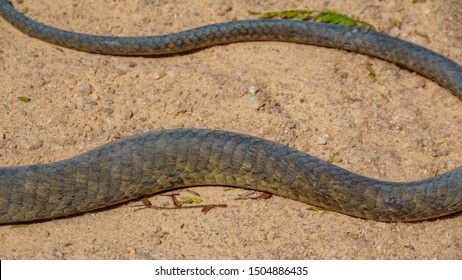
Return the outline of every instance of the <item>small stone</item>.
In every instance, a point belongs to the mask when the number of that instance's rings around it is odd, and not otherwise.
[[[117,69],[116,73],[117,73],[118,76],[122,76],[127,74],[128,72],[125,70],[121,69]]]
[[[87,101],[84,97],[80,96],[76,98],[76,104],[77,108],[80,108],[84,106],[87,102]]]
[[[92,93],[92,86],[88,83],[84,83],[79,86],[79,91],[81,94],[88,95]]]
[[[178,76],[180,71],[179,70],[178,68],[176,68],[169,70],[167,73],[167,75],[172,76],[170,77],[174,78]]]
[[[22,141],[21,143],[24,148],[30,151],[39,149],[39,148],[43,146],[43,141],[42,141],[38,139],[30,139],[26,141]]]
[[[155,72],[153,74],[152,72],[152,77],[154,80],[158,80],[162,78],[164,75],[163,73]]]
[[[425,88],[426,84],[426,79],[421,79],[417,82],[416,83],[415,88]]]
[[[129,109],[128,108],[124,108],[120,110],[119,114],[120,118],[124,120],[128,120],[133,116],[133,112]]]
[[[286,123],[286,128],[290,129],[294,129],[298,127],[299,125],[299,124],[298,120],[294,119],[289,119]]]
[[[279,202],[275,202],[274,204],[274,208],[277,210],[281,210],[284,206],[283,203]]]
[[[378,156],[378,155],[372,152],[366,152],[363,154],[363,158],[366,163],[372,163],[373,160],[379,157]]]
[[[401,31],[399,27],[395,26],[390,30],[390,33],[389,31],[390,36],[394,37],[398,37],[401,33]]]
[[[250,85],[248,89],[248,92],[251,94],[256,94],[259,90],[259,88],[255,85]]]
[[[137,102],[136,99],[128,99],[125,103],[126,106],[129,107],[133,105]]]
[[[58,127],[54,126],[50,128],[50,132],[53,134],[59,133],[57,132],[59,131]]]
[[[100,99],[100,96],[94,93],[93,94],[92,93],[90,97],[92,100],[96,100],[95,101]]]
[[[113,131],[110,135],[111,138],[112,136],[112,139],[119,139],[121,138],[121,134],[117,131]]]
[[[316,137],[316,139],[315,143],[319,145],[326,145],[327,143],[328,137],[329,137],[326,133],[325,135],[319,136]]]
[[[126,250],[127,255],[135,255],[136,251],[135,249],[131,247],[127,247]]]
[[[256,110],[263,106],[263,103],[260,98],[254,95],[250,95],[248,98],[248,107]]]
[[[53,255],[59,259],[63,259],[64,258],[64,254],[59,250],[56,248],[54,248],[53,251]]]

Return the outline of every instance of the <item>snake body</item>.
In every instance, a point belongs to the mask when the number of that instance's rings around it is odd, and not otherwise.
[[[216,130],[192,129],[178,129],[153,132],[118,140],[67,160],[40,165],[0,167],[0,224],[32,221],[55,218],[94,210],[162,191],[190,186],[221,185],[241,187],[268,192],[357,217],[385,221],[414,221],[439,217],[462,210],[462,167],[426,180],[402,183],[382,181],[364,177],[287,146],[252,136]],[[0,16],[26,34],[57,45],[87,52],[117,55],[153,55],[177,53],[215,45],[246,41],[284,41],[344,49],[387,60],[417,72],[437,82],[462,100],[462,67],[451,60],[423,47],[373,31],[339,26],[300,21],[278,20],[247,20],[210,25],[187,31],[165,35],[144,37],[122,37],[98,36],[64,31],[37,22],[21,14],[6,0],[0,0]]]

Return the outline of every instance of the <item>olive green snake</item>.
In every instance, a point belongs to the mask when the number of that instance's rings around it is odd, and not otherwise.
[[[178,129],[158,131],[130,137],[112,142],[67,160],[45,164],[25,166],[0,167],[0,224],[27,222],[62,217],[94,210],[163,191],[192,186],[236,186],[275,194],[353,216],[382,221],[413,221],[435,218],[462,210],[462,167],[429,179],[412,182],[387,182],[364,177],[287,146],[252,136],[224,131],[200,129]],[[93,53],[117,55],[153,55],[179,53],[215,45],[246,41],[283,41],[343,49],[368,55],[389,61],[414,71],[435,81],[462,99],[462,67],[451,60],[423,47],[370,30],[301,21],[279,20],[248,20],[214,24],[182,32],[158,36],[136,37],[121,37],[99,36],[63,31],[37,22],[20,13],[6,0],[0,0],[0,15],[19,30],[31,36],[60,46]]]

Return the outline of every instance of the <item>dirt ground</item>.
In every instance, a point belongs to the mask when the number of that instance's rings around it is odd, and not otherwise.
[[[386,180],[406,181],[426,178],[462,165],[462,102],[432,81],[389,63],[362,55],[321,47],[275,42],[252,42],[217,46],[184,55],[161,57],[117,57],[91,54],[55,47],[22,34],[4,21],[0,19],[0,167],[44,163],[71,157],[115,139],[154,130],[184,127],[220,129],[250,134],[283,143],[326,160],[333,156],[335,164],[363,175]],[[275,196],[264,200],[235,200],[248,190],[218,187],[194,188],[204,203],[225,203],[229,207],[213,209],[205,215],[198,209],[164,210],[140,209],[141,201],[136,201],[101,211],[18,227],[0,226],[0,259],[462,259],[462,215],[414,223],[386,223],[364,220],[328,211],[315,211],[309,205]],[[106,1],[74,0],[51,1],[43,0],[12,0],[17,9],[27,8],[27,15],[37,20],[62,29],[105,35],[154,35],[184,30],[212,23],[252,18],[247,10],[266,11],[292,9],[331,9],[367,21],[384,32],[425,46],[462,64],[462,2],[457,0],[431,1],[383,1],[355,0],[351,1],[167,0]],[[155,205],[173,204],[168,196],[153,196],[150,201]],[[376,72],[377,81],[373,83],[366,65],[370,63]],[[31,98],[29,103],[18,101],[19,96]],[[183,190],[182,196],[196,196]]]

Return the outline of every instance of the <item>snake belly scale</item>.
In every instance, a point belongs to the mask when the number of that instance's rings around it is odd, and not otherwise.
[[[402,183],[381,181],[359,175],[287,146],[256,137],[226,131],[199,129],[179,129],[158,131],[130,137],[112,142],[67,160],[45,164],[26,166],[0,167],[0,224],[36,221],[66,216],[102,208],[136,198],[168,190],[190,186],[219,185],[235,186],[273,193],[286,197],[357,217],[382,221],[415,221],[443,216],[462,210],[462,167],[426,180]],[[61,46],[87,52],[114,55],[154,55],[178,53],[211,46],[246,41],[283,41],[343,49],[368,55],[392,62],[432,79],[462,99],[462,67],[451,60],[423,47],[374,31],[301,21],[277,20],[246,20],[209,25],[186,31],[159,36],[133,37],[98,36],[65,31],[39,23],[21,14],[6,0],[0,0],[0,15],[9,23],[30,36]]]

